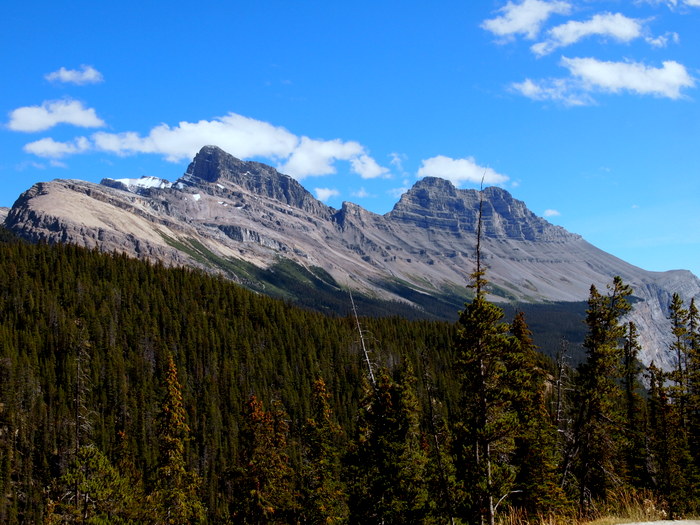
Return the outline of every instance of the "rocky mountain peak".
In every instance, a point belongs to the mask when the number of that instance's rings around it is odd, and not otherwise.
[[[417,182],[408,192],[403,195],[389,214],[392,218],[414,223],[426,227],[445,229],[455,232],[472,233],[476,232],[480,199],[482,198],[478,190],[456,188],[450,181],[433,177],[427,177]],[[543,241],[560,240],[578,237],[532,213],[523,202],[514,199],[508,191],[498,187],[488,187],[483,190],[483,232],[486,237],[533,241]]]
[[[261,163],[250,161],[243,161],[215,146],[204,146],[196,155],[183,176],[177,181],[182,184],[203,187],[213,183],[231,183],[257,195],[271,198],[285,204],[309,211],[326,206],[321,203],[292,177],[280,173],[272,167]]]

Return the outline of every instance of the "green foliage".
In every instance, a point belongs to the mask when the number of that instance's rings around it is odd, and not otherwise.
[[[351,523],[369,524],[390,523],[425,523],[429,497],[426,475],[428,457],[420,427],[420,408],[414,389],[416,380],[410,367],[405,369],[398,380],[394,380],[385,369],[379,375],[376,388],[366,385],[364,398],[359,411],[358,431],[348,459],[349,465]]]
[[[293,471],[289,463],[288,446],[288,426],[286,422],[286,414],[277,406],[274,411],[265,412],[262,402],[252,394],[245,406],[243,414],[243,424],[240,434],[240,453],[239,466],[231,473],[229,485],[231,505],[231,515],[236,522],[256,524],[277,523],[289,523],[294,510]]]
[[[619,319],[631,309],[627,299],[632,290],[619,277],[615,277],[613,284],[609,286],[609,295],[602,296],[593,285],[591,288],[586,323],[589,330],[584,343],[587,352],[587,361],[579,367],[579,379],[577,404],[579,408],[576,423],[575,433],[576,447],[579,451],[576,471],[577,475],[579,504],[583,509],[593,500],[605,498],[615,482],[616,473],[620,472],[619,459],[621,455],[621,415],[617,401],[621,396],[619,383],[615,380],[621,376],[620,365],[623,354],[618,342],[625,336],[625,329]]]
[[[159,416],[157,440],[159,451],[159,458],[154,491],[149,498],[159,517],[157,522],[167,524],[197,523],[204,520],[205,510],[199,498],[198,491],[200,481],[197,475],[187,470],[185,455],[185,447],[189,437],[190,429],[186,422],[186,415],[183,402],[182,389],[178,379],[177,367],[169,354],[166,375],[164,383],[165,392]]]
[[[592,288],[584,324],[586,360],[577,370],[557,369],[537,350],[523,314],[506,323],[504,310],[486,300],[483,272],[474,272],[475,293],[455,324],[390,317],[360,319],[372,359],[381,373],[375,390],[368,385],[354,318],[327,316],[252,293],[228,281],[190,270],[173,269],[70,246],[29,245],[6,237],[0,244],[0,495],[0,523],[291,523],[445,523],[457,517],[476,524],[508,506],[529,517],[559,509],[576,513],[578,500],[587,510],[619,491],[652,490],[675,516],[698,510],[700,451],[700,331],[696,303],[672,302],[670,327],[678,366],[668,375],[652,367],[647,394],[640,380],[635,327],[620,320],[629,309],[629,288],[616,278],[605,297]],[[319,268],[309,272],[293,266],[272,268],[268,283],[277,278],[280,290],[297,279],[308,292],[306,303],[333,296],[339,305],[344,292]],[[567,374],[575,380],[575,392],[557,386],[557,379]],[[583,317],[576,304],[567,312],[567,327]],[[359,308],[381,309],[386,304],[359,301]],[[558,308],[549,304],[534,316],[544,318]],[[190,245],[206,261],[209,256],[202,246]],[[436,298],[435,309],[448,307]]]
[[[327,391],[325,381],[321,377],[313,384],[311,415],[304,425],[302,446],[303,460],[301,473],[302,479],[302,522],[316,524],[342,523],[348,517],[348,510],[345,484],[341,480],[341,472],[342,430],[335,420],[330,405],[331,394]]]
[[[48,524],[69,523],[80,523],[96,525],[107,524],[141,524],[144,517],[142,504],[143,494],[138,486],[133,486],[110,462],[108,458],[93,445],[82,446],[65,473],[59,480],[55,489],[56,499],[47,501],[47,514],[44,523]]]

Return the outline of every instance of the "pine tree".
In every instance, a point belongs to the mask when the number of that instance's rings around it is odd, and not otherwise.
[[[323,379],[319,378],[313,384],[311,415],[304,426],[303,439],[303,462],[302,473],[304,500],[303,507],[304,523],[323,524],[341,523],[347,518],[348,510],[344,485],[341,480],[340,443],[342,432],[339,425],[335,422],[329,401],[331,396]]]
[[[512,342],[508,335],[509,326],[502,321],[504,314],[502,309],[486,300],[483,276],[477,272],[472,276],[475,283],[476,295],[460,315],[457,341],[458,371],[461,387],[461,396],[457,409],[454,440],[457,475],[462,487],[463,510],[462,517],[470,523],[486,523],[493,525],[496,505],[502,496],[508,494],[512,489],[514,470],[505,459],[512,453],[517,419],[512,407],[509,393],[505,387],[508,381],[507,355]]]
[[[279,408],[274,411],[265,411],[262,402],[257,399],[255,395],[251,395],[244,406],[242,426],[239,437],[239,458],[238,467],[231,473],[228,491],[232,500],[231,511],[232,518],[237,522],[253,524],[287,523],[295,510],[295,496],[292,485],[293,473],[289,463],[287,444],[289,430],[284,412]]]
[[[636,325],[630,320],[626,325],[627,329],[624,341],[623,354],[622,384],[624,396],[624,421],[626,473],[633,485],[637,487],[649,487],[648,473],[646,467],[646,421],[642,401],[638,392],[643,388],[640,379],[642,366],[638,359],[638,355],[640,348]]]
[[[557,483],[557,430],[547,409],[546,390],[546,372],[537,363],[537,351],[523,313],[518,311],[511,325],[512,343],[508,358],[509,377],[510,383],[508,387],[512,393],[512,404],[518,423],[513,456],[511,460],[517,471],[514,481],[512,506],[523,508],[528,514],[533,516],[543,512],[549,512],[562,508],[565,502],[564,494]]]
[[[586,323],[589,329],[583,344],[587,352],[586,362],[579,367],[578,414],[574,431],[575,439],[574,447],[578,452],[576,473],[578,482],[578,498],[581,511],[586,513],[590,502],[594,500],[605,500],[610,489],[620,482],[617,475],[620,471],[618,463],[622,441],[620,433],[621,417],[618,409],[621,396],[620,388],[616,380],[621,375],[620,364],[623,356],[619,343],[625,334],[625,328],[619,321],[631,308],[627,298],[632,292],[631,288],[623,283],[621,277],[615,277],[606,296],[602,296],[593,285],[589,295]]]
[[[366,394],[361,406],[358,418],[358,434],[349,458],[350,492],[350,522],[360,524],[401,523],[425,523],[428,499],[426,474],[427,456],[419,426],[420,410],[414,389],[415,381],[412,371],[409,367],[398,381],[394,381],[385,369],[378,376],[376,389],[366,388]]]
[[[690,453],[693,458],[696,469],[700,472],[700,314],[693,298],[691,300],[688,308],[687,323],[687,335],[688,339],[687,348],[688,353],[687,364],[688,408],[688,421]]]
[[[159,460],[155,483],[155,492],[149,496],[158,514],[158,522],[176,525],[203,521],[205,510],[198,496],[199,480],[198,476],[187,469],[185,454],[186,443],[189,438],[190,429],[186,421],[186,414],[184,406],[181,386],[179,382],[177,369],[173,357],[168,355],[168,368],[164,382],[165,392],[159,416],[158,434]]]
[[[143,495],[110,462],[106,456],[93,445],[83,445],[79,450],[66,472],[58,482],[58,490],[65,489],[56,500],[49,500],[44,524],[51,525],[60,523],[109,524],[133,524],[142,523],[146,519],[139,511]]]
[[[683,302],[678,293],[674,293],[669,308],[669,319],[671,323],[671,327],[672,341],[670,345],[670,349],[676,358],[676,367],[673,374],[669,377],[675,382],[675,387],[673,390],[673,395],[675,403],[678,407],[681,425],[684,430],[687,429],[687,415],[686,410],[687,406],[688,388],[687,374],[688,364],[688,348],[687,344],[689,332],[687,327],[688,311],[684,307]]]
[[[672,520],[697,507],[697,483],[694,466],[690,457],[686,435],[682,428],[679,406],[674,405],[669,395],[668,374],[663,372],[652,363],[648,369],[650,386],[648,400],[649,407],[650,449],[651,453],[649,459],[652,479],[656,490],[666,503]]]

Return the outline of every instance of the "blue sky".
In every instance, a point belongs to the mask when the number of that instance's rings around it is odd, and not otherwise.
[[[27,0],[4,5],[0,50],[3,78],[0,82],[0,206],[8,206],[35,182],[59,178],[75,178],[98,182],[102,177],[129,178],[151,175],[175,181],[201,145],[215,144],[241,158],[266,162],[297,178],[310,191],[336,209],[347,199],[379,214],[389,211],[401,193],[424,175],[443,176],[463,188],[477,188],[481,177],[508,190],[534,211],[625,260],[649,270],[689,269],[700,276],[700,221],[697,204],[700,193],[700,0],[576,1],[569,0],[395,1],[284,1],[56,2]]]

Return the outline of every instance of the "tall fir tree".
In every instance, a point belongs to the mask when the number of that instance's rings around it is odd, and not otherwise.
[[[348,471],[350,479],[350,523],[365,524],[395,523],[402,524],[427,522],[428,500],[428,481],[426,477],[428,457],[420,429],[420,408],[415,393],[415,378],[410,367],[404,371],[396,382],[385,369],[378,376],[375,390],[367,385],[365,397],[359,410],[358,433],[348,459]]]
[[[641,381],[642,365],[638,359],[638,355],[641,348],[638,339],[638,332],[634,322],[630,321],[626,325],[626,333],[624,339],[622,369],[622,384],[624,399],[624,413],[623,418],[625,440],[624,447],[626,475],[630,483],[636,487],[649,487],[648,471],[646,458],[647,452],[646,417],[643,403],[639,393],[643,388]]]
[[[277,523],[287,523],[292,521],[296,508],[296,496],[293,485],[293,471],[290,465],[288,446],[289,429],[285,412],[279,406],[267,412],[262,403],[255,395],[251,395],[244,406],[242,423],[239,436],[239,456],[238,465],[230,474],[227,490],[231,504],[231,517],[234,522],[259,525]]]
[[[517,468],[511,505],[524,509],[530,516],[560,510],[566,503],[564,494],[557,482],[557,429],[547,408],[547,373],[538,363],[537,351],[523,313],[519,311],[515,316],[511,325],[512,342],[508,358],[509,377],[513,408],[518,422],[512,463]]]
[[[612,284],[608,286],[609,293],[603,297],[594,286],[591,287],[586,320],[588,331],[584,341],[584,346],[587,352],[587,360],[579,367],[578,404],[579,408],[574,431],[574,448],[578,451],[576,469],[579,507],[586,514],[592,501],[606,499],[611,488],[620,484],[619,473],[622,444],[620,402],[622,396],[618,380],[621,375],[622,350],[620,343],[625,334],[625,328],[620,319],[631,309],[628,299],[633,290],[619,277],[615,277]]]
[[[190,428],[186,421],[186,413],[183,401],[182,388],[179,382],[177,368],[172,355],[168,355],[168,365],[164,385],[165,391],[159,415],[158,429],[159,462],[156,475],[154,492],[149,496],[158,518],[157,522],[174,525],[203,522],[205,515],[205,510],[199,498],[198,491],[200,481],[198,476],[187,468],[185,452],[187,442],[189,438]]]
[[[347,519],[348,514],[345,487],[341,479],[341,446],[342,430],[334,418],[330,403],[331,394],[327,390],[325,381],[321,377],[313,383],[311,414],[304,426],[302,441],[303,452],[302,479],[303,502],[302,507],[302,522],[316,525],[340,523]]]

